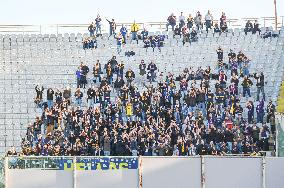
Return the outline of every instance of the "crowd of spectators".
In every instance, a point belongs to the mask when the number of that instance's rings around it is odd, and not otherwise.
[[[275,105],[270,101],[266,103],[264,92],[265,82],[263,73],[253,73],[249,71],[250,61],[243,52],[235,53],[232,49],[228,55],[230,62],[223,62],[224,56],[221,46],[216,50],[217,62],[217,70],[210,67],[200,67],[196,69],[191,67],[185,68],[181,74],[175,77],[171,72],[165,75],[160,72],[154,62],[146,62],[142,59],[139,65],[139,72],[135,72],[131,69],[124,70],[124,62],[118,62],[115,56],[103,65],[98,59],[91,68],[81,62],[76,72],[77,82],[77,88],[74,92],[68,87],[63,90],[52,88],[46,90],[47,100],[43,101],[44,86],[36,85],[36,104],[43,109],[42,117],[36,117],[35,122],[28,125],[26,136],[23,140],[21,155],[41,155],[45,156],[54,155],[96,155],[131,156],[144,155],[149,156],[156,155],[160,156],[171,155],[187,156],[202,155],[224,155],[233,154],[256,155],[261,151],[269,151],[269,140],[275,133]],[[252,94],[250,90],[253,84],[257,86],[257,93],[256,100],[251,98]]]

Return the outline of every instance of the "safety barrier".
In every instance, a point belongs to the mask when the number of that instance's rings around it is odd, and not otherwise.
[[[185,188],[193,187],[196,188],[226,188],[230,187],[269,188],[281,188],[284,184],[284,158],[258,157],[217,157],[213,156],[181,157],[174,157],[169,157],[10,157],[5,159],[5,182],[6,188],[49,188],[53,187],[76,188],[91,188],[95,187],[112,188],[174,188],[172,187]]]
[[[0,25],[0,33],[5,34],[12,34],[10,33],[17,34],[53,34],[76,33],[82,33],[87,32],[87,27],[88,29],[89,24],[51,24],[47,25]],[[229,28],[244,28],[246,21],[249,20],[253,21],[256,20],[261,24],[261,27],[275,27],[275,17],[266,17],[254,18],[250,18],[242,18],[238,19],[234,18],[228,18],[227,21]],[[161,21],[159,22],[150,22],[138,23],[141,29],[146,28],[151,31],[156,31],[165,30],[166,26],[166,21]],[[277,18],[279,19],[277,29],[280,29],[284,24],[284,15]],[[102,32],[108,32],[108,24],[102,24]],[[118,28],[123,24],[128,27],[133,23],[117,23]],[[219,22],[219,20],[214,20],[214,23]]]

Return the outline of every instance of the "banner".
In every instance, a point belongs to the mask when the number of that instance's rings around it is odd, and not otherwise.
[[[134,169],[138,169],[138,159],[136,158],[124,158],[102,157],[100,158],[76,158],[76,170],[117,170]]]
[[[58,158],[54,157],[48,158],[20,158],[14,157],[16,158],[9,158],[8,165],[9,169],[39,169],[62,170],[74,170],[74,166],[75,164],[76,170],[117,170],[134,169],[138,169],[138,157],[89,157],[91,158],[85,157],[76,157],[76,163],[74,164],[74,158],[70,157],[64,158]]]

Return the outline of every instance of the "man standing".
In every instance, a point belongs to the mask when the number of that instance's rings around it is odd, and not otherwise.
[[[92,89],[91,86],[87,91],[87,100],[88,108],[90,108],[94,106],[94,94],[95,96],[94,92],[94,88],[95,90],[94,85]]]
[[[139,25],[135,23],[135,19],[134,22],[131,27],[131,31],[132,35],[131,42],[132,44],[132,40],[136,40],[138,45],[138,40],[137,33],[139,30]]]
[[[53,98],[54,92],[52,88],[49,88],[47,91],[47,104],[49,109],[51,109],[53,105]]]
[[[120,32],[122,36],[123,40],[122,43],[125,44],[126,44],[126,40],[127,32],[128,32],[126,27],[122,24],[122,26],[120,30]]]
[[[208,12],[205,16],[206,26],[206,30],[208,34],[208,29],[211,29],[213,18],[213,17],[209,10],[208,11]]]
[[[253,84],[251,80],[246,76],[245,75],[243,82],[242,81],[243,91],[243,97],[247,96],[246,95],[247,93],[249,97],[251,97],[250,90],[250,88]]]
[[[148,66],[147,70],[149,70],[150,82],[154,82],[155,80],[156,75],[155,71],[157,70],[157,66],[151,61],[151,62]]]
[[[101,21],[102,21],[100,16],[98,13],[96,20],[95,18],[96,30],[96,34],[98,34],[98,30],[100,35],[101,33]]]
[[[179,17],[179,25],[180,31],[182,29],[185,24],[185,17],[183,16],[183,12],[181,12],[181,15]]]
[[[109,31],[109,37],[113,35],[115,36],[117,34],[115,32],[116,28],[116,24],[113,18],[111,21],[107,19],[106,20],[108,21],[109,25],[109,29],[110,33]]]
[[[89,25],[88,30],[90,34],[90,37],[94,36],[95,26],[94,28],[94,23],[93,22]]]
[[[255,80],[256,78],[257,84],[256,82],[257,90],[257,101],[259,101],[259,96],[261,91],[264,102],[265,100],[264,85],[264,76],[262,71],[260,74],[256,73],[254,75]]]
[[[171,26],[172,27],[172,31],[174,31],[174,28],[176,24],[176,15],[175,17],[173,13],[168,17],[167,22],[168,22],[166,26],[167,30],[165,31],[168,31],[168,27]]]

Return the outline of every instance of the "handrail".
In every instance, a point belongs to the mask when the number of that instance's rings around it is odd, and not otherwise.
[[[89,24],[85,23],[81,23],[79,24],[57,24],[41,25],[19,24],[8,24],[0,25],[0,33],[9,33],[9,32],[13,33],[18,33],[22,32],[23,34],[28,33],[35,33],[39,34],[52,33],[67,33],[74,32],[72,33],[81,32],[87,32],[87,28]],[[261,26],[265,27],[274,26],[275,17],[271,17],[267,16],[267,17],[255,17],[233,18],[228,18],[227,20],[228,26],[232,28],[237,27],[244,27],[247,20],[257,20],[262,24]],[[137,22],[137,24],[139,24],[141,29],[142,29],[146,26],[150,26],[151,27],[147,29],[160,30],[161,30],[165,29],[166,23],[166,19],[162,21],[153,21],[147,22],[141,23],[143,22]],[[278,19],[279,21],[277,30],[284,26],[284,16],[279,16]],[[117,26],[121,26],[123,24],[127,26],[127,27],[131,26],[134,22],[119,22],[118,21]],[[108,24],[106,24],[102,26],[103,32],[108,31]],[[220,21],[218,20],[220,19],[216,19],[212,21],[215,23]]]

